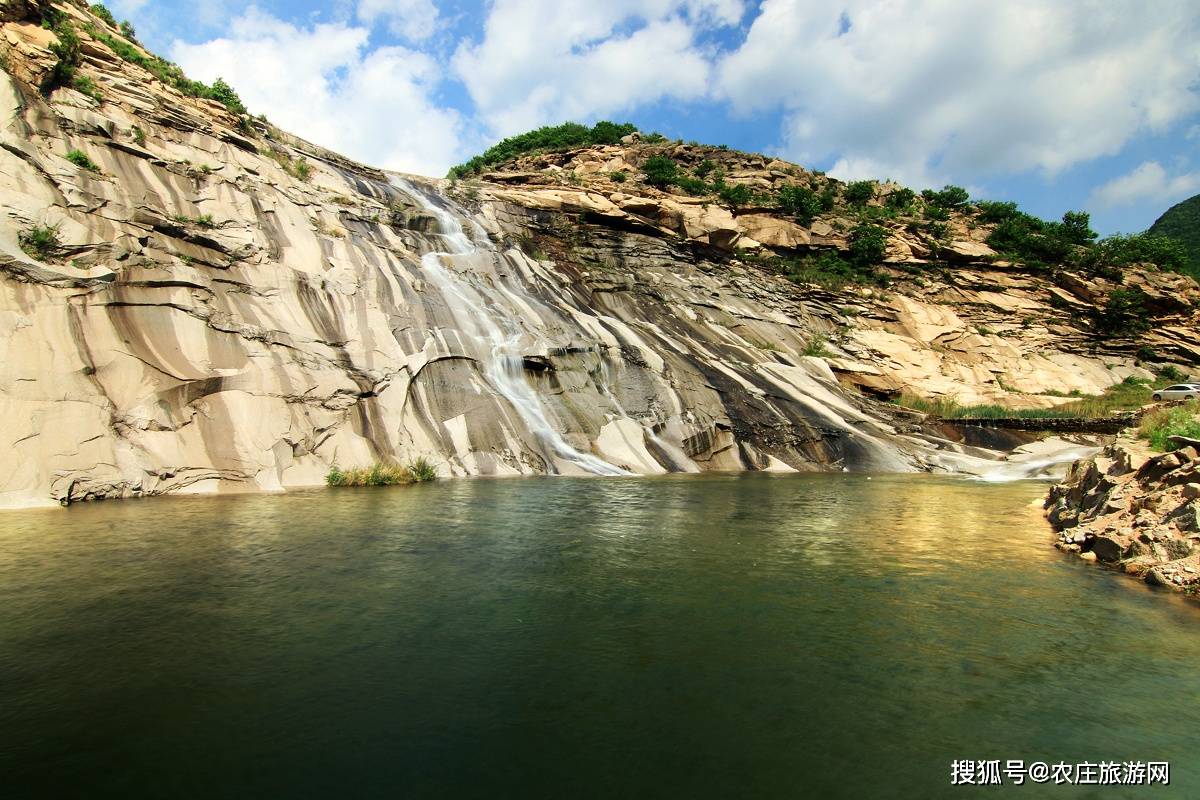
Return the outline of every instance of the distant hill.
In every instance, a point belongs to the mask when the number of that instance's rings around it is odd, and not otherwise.
[[[1175,205],[1165,212],[1150,228],[1148,233],[1174,238],[1183,243],[1190,261],[1190,272],[1194,275],[1200,275],[1200,195],[1196,195]]]

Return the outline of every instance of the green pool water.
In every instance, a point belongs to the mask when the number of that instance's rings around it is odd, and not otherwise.
[[[1196,733],[1200,728],[1200,614],[1195,606],[1055,551],[1038,505],[1045,483],[990,484],[927,476],[747,475],[655,478],[470,480],[388,489],[310,491],[279,496],[154,499],[0,515],[0,797],[750,798],[1122,797],[1199,797]],[[997,789],[950,786],[951,761],[966,758],[1038,761],[1170,761],[1170,787],[1007,786]]]

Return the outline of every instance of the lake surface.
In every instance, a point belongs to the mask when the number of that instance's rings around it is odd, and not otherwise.
[[[7,797],[459,797],[916,798],[991,795],[1119,798],[1200,796],[1200,612],[1191,605],[1057,552],[1037,506],[1045,483],[988,484],[925,476],[760,475],[617,479],[466,480],[403,488],[315,491],[278,496],[152,499],[0,515],[0,795]],[[1171,787],[951,787],[950,761],[965,758],[1038,761],[1171,761]]]

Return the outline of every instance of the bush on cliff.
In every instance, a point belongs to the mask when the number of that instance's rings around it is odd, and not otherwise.
[[[556,126],[547,126],[516,136],[507,138],[464,163],[450,168],[449,177],[460,178],[479,173],[488,168],[530,153],[559,150],[592,145],[616,144],[623,137],[637,131],[636,126],[629,123],[619,124],[603,120],[590,127],[571,122]]]
[[[1097,334],[1105,337],[1124,338],[1135,336],[1147,330],[1152,326],[1146,306],[1146,294],[1139,289],[1115,289],[1106,299],[1103,307],[1095,308],[1091,311],[1093,329]]]
[[[18,234],[18,242],[22,250],[28,255],[41,261],[48,261],[55,255],[61,246],[58,226],[34,226]]]

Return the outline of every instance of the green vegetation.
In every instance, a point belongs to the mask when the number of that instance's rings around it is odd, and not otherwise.
[[[1183,436],[1193,438],[1200,438],[1200,401],[1191,401],[1182,406],[1160,409],[1145,415],[1138,430],[1139,437],[1148,441],[1155,450],[1166,451],[1175,449],[1168,443],[1169,436]]]
[[[749,186],[742,184],[729,185],[722,182],[718,188],[718,196],[725,202],[730,205],[735,207],[747,205],[754,199],[754,194],[752,190]]]
[[[327,485],[333,487],[351,487],[401,485],[435,480],[437,476],[437,468],[424,458],[419,458],[410,465],[403,466],[378,462],[370,467],[342,470],[336,465],[332,466],[326,477]]]
[[[193,218],[183,215],[175,215],[173,218],[175,222],[185,225],[193,224],[205,228],[214,228],[216,224],[211,214],[204,214]]]
[[[80,41],[73,27],[59,11],[47,12],[43,18],[43,26],[53,30],[57,41],[48,47],[57,59],[43,86],[43,91],[49,92],[59,87],[69,85],[73,82],[81,59],[80,50]]]
[[[810,188],[802,186],[784,186],[778,192],[776,198],[777,203],[782,211],[795,217],[798,222],[805,226],[809,226],[817,215],[826,210],[823,196],[820,196]]]
[[[122,35],[123,36],[131,41],[137,42],[135,27],[127,20],[121,22],[119,28]]]
[[[929,204],[947,210],[964,210],[971,197],[965,188],[951,185],[947,185],[940,191],[924,190],[920,196]]]
[[[875,185],[873,181],[866,180],[852,182],[847,185],[844,195],[847,202],[853,205],[862,205],[873,199],[875,194]]]
[[[97,3],[90,6],[90,9],[93,14],[101,19],[106,23],[114,28],[118,27],[117,21],[108,9],[102,4]]]
[[[99,102],[103,102],[103,96],[99,89],[92,79],[88,76],[76,74],[72,81],[73,88]]]
[[[855,227],[851,233],[849,240],[850,244],[848,253],[850,262],[861,270],[867,269],[883,261],[886,251],[888,236],[886,229],[867,223],[862,223]]]
[[[145,132],[138,126],[132,126],[131,132],[135,143],[140,146],[145,146],[146,142]]]
[[[1102,336],[1116,338],[1129,338],[1144,332],[1150,328],[1151,324],[1145,303],[1147,297],[1139,288],[1114,290],[1106,299],[1104,306],[1092,309],[1091,315],[1094,332]]]
[[[801,355],[813,357],[827,357],[831,354],[826,346],[827,342],[827,338],[821,334],[815,334],[807,340]]]
[[[94,172],[99,173],[100,169],[90,158],[87,154],[78,149],[74,149],[66,154],[66,159],[78,167],[84,169]]]
[[[627,176],[625,172],[621,171],[614,171],[609,174],[609,178],[615,183],[623,183],[627,181]]]
[[[218,78],[211,87],[202,82],[189,79],[179,66],[144,51],[130,41],[135,39],[132,26],[122,22],[121,29],[126,38],[117,38],[93,26],[88,27],[88,33],[106,45],[119,57],[146,70],[163,83],[173,87],[188,96],[215,100],[222,103],[232,112],[239,115],[247,113],[246,108],[234,90],[223,79]]]
[[[675,183],[679,177],[678,165],[667,156],[655,155],[647,159],[643,166],[643,175],[647,184],[660,188],[665,188]]]
[[[898,210],[906,210],[911,206],[916,197],[916,193],[912,190],[908,188],[902,188],[887,194],[886,203],[887,206]]]
[[[1131,377],[1108,388],[1102,395],[1083,397],[1072,402],[1049,409],[1014,409],[995,404],[964,406],[951,399],[928,399],[909,394],[905,394],[895,401],[898,405],[945,419],[983,418],[1057,419],[1078,417],[1098,418],[1117,413],[1135,410],[1150,402],[1153,388],[1162,388],[1176,381],[1161,377],[1153,383],[1142,379]]]
[[[1186,266],[1179,268],[1180,271],[1186,272],[1194,277],[1200,277],[1200,195],[1196,195],[1173,206],[1155,221],[1147,232],[1149,236],[1173,240],[1179,244],[1186,259]]]
[[[34,226],[18,234],[19,247],[28,255],[41,261],[48,261],[56,254],[61,246],[58,226]]]
[[[633,124],[618,124],[608,121],[599,121],[591,128],[575,123],[566,123],[556,126],[547,126],[517,136],[506,138],[480,155],[450,169],[448,177],[461,178],[482,172],[487,168],[531,153],[560,150],[593,145],[616,144],[623,137],[637,131]]]
[[[886,285],[886,279],[873,269],[852,263],[843,258],[835,251],[827,250],[816,254],[790,258],[774,257],[762,262],[767,266],[783,274],[795,283],[815,285],[830,291],[837,291],[850,284]]]

